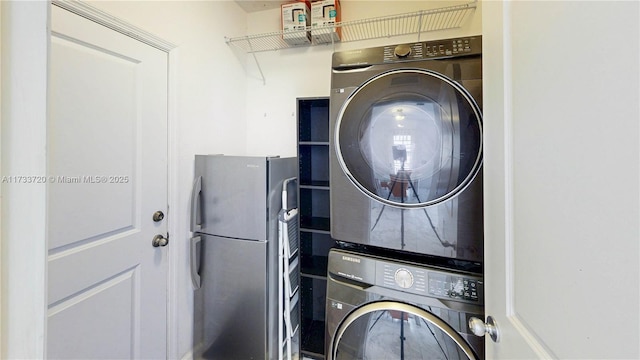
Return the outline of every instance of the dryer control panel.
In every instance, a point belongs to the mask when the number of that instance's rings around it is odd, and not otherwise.
[[[454,56],[480,54],[482,46],[480,37],[466,37],[462,38],[456,38],[408,44],[403,44],[387,46],[383,47],[383,62],[387,63],[411,60],[418,60],[440,58],[445,58]]]
[[[371,48],[337,52],[333,53],[332,66],[333,69],[360,67],[377,64],[393,63],[426,60],[432,60],[474,55],[480,55],[482,52],[482,36],[477,36],[463,37],[402,44]]]

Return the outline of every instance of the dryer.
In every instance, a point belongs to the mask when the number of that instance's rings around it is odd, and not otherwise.
[[[331,236],[337,240],[408,253],[415,253],[476,262],[483,260],[482,161],[482,81],[481,36],[467,37],[396,45],[333,53],[330,104],[330,138]]]
[[[484,339],[473,335],[468,325],[471,318],[483,319],[483,278],[477,274],[427,266],[422,264],[379,257],[342,249],[333,249],[329,252],[326,312],[326,353],[329,360],[350,359],[428,359],[439,360],[484,359]]]

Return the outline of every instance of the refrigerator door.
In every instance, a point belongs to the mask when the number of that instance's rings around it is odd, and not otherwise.
[[[199,195],[192,198],[199,203],[192,204],[192,222],[196,218],[199,233],[228,237],[255,240],[266,240],[268,228],[267,219],[267,184],[268,162],[266,157],[255,157],[212,155],[196,155],[195,162],[195,173],[196,185],[201,178]]]
[[[267,242],[232,239],[214,236],[201,235],[202,252],[201,273],[204,306],[203,310],[204,324],[204,343],[202,359],[259,359],[272,358],[268,354],[267,312],[268,304],[277,301],[276,291],[269,291],[265,274],[267,263]]]

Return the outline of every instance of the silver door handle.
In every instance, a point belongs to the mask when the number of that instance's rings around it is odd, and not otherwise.
[[[163,247],[167,245],[168,245],[169,240],[162,235],[158,234],[152,239],[152,246],[155,247]]]
[[[198,176],[194,181],[191,197],[190,228],[191,232],[196,232],[202,229],[200,219],[200,195],[202,191],[202,177]]]
[[[190,270],[193,287],[197,290],[201,287],[201,278],[199,273],[200,271],[200,256],[199,245],[201,245],[201,239],[200,235],[195,237],[191,238],[191,242],[190,247],[191,248],[190,255]]]
[[[469,320],[469,328],[475,336],[483,337],[487,333],[494,342],[499,342],[499,330],[497,324],[495,320],[492,316],[488,316],[486,323],[482,320],[473,316]]]

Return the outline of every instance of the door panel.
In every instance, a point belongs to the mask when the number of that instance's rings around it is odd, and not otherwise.
[[[49,91],[48,156],[49,189],[48,216],[48,303],[47,353],[49,358],[166,358],[167,247],[152,247],[153,236],[167,234],[167,219],[155,223],[151,218],[155,211],[167,211],[167,54],[124,35],[52,5],[51,21],[52,27]]]
[[[135,358],[138,353],[134,348],[138,341],[132,327],[132,319],[137,320],[135,307],[139,304],[139,294],[135,294],[137,271],[133,269],[127,271],[86,290],[77,295],[50,307],[48,323],[49,329],[63,329],[67,331],[49,331],[48,337],[48,358],[53,359],[80,358],[94,358],[98,354],[109,354],[109,358]],[[91,326],[79,326],[75,322],[79,319],[84,319]]]
[[[55,57],[52,62],[52,84],[61,91],[53,91],[51,95],[51,128],[49,162],[50,174],[55,177],[55,183],[50,189],[50,201],[57,207],[50,214],[50,229],[49,248],[55,249],[87,239],[98,240],[136,227],[134,215],[140,211],[139,205],[136,201],[136,183],[141,180],[137,177],[140,164],[136,153],[140,143],[136,137],[136,130],[141,125],[137,110],[139,102],[136,92],[136,84],[140,80],[136,68],[138,61],[126,58],[107,49],[95,47],[76,39],[53,35],[50,48]],[[99,86],[88,88],[88,81]]]
[[[640,181],[638,83],[640,58],[638,17],[640,6],[637,2],[522,2],[486,2],[483,9],[485,70],[485,140],[485,166],[485,224],[486,228],[485,275],[486,314],[497,319],[501,338],[497,344],[487,339],[487,359],[553,358],[566,359],[639,359],[639,255],[640,218],[638,185]]]

